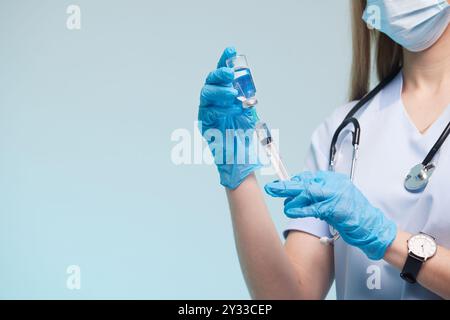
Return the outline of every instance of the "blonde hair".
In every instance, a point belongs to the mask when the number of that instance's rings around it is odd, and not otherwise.
[[[401,67],[403,63],[403,52],[402,47],[385,35],[375,30],[370,30],[362,19],[363,14],[367,4],[367,0],[350,0],[352,8],[353,58],[351,77],[350,101],[359,100],[368,93],[370,86],[370,82],[372,70],[372,48],[374,48],[376,69],[378,78],[381,82],[393,73],[398,71]]]

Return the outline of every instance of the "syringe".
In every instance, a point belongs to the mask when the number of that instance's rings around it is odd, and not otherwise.
[[[270,130],[266,123],[259,121],[256,126],[256,131],[258,139],[261,144],[265,150],[267,155],[271,162],[272,166],[276,173],[278,177],[281,181],[290,180],[290,177],[284,164],[280,156],[279,151],[274,141]]]

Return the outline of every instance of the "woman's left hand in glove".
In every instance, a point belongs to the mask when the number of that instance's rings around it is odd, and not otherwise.
[[[347,176],[342,174],[322,171],[315,174],[308,172],[303,173],[294,177],[289,181],[276,181],[265,186],[266,193],[274,197],[286,198],[284,209],[285,214],[290,218],[301,218],[312,217],[320,219],[326,222],[339,232],[343,240],[348,244],[360,248],[371,260],[379,260],[383,258],[387,249],[396,238],[397,230],[396,224],[385,216],[383,212],[371,205],[367,199],[350,180]]]

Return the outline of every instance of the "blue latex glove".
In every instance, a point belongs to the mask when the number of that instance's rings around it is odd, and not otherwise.
[[[237,188],[243,181],[248,176],[253,172],[261,167],[254,145],[250,149],[250,145],[242,133],[254,130],[258,118],[254,109],[244,109],[242,103],[237,99],[238,91],[233,88],[234,70],[226,67],[226,60],[236,55],[236,50],[230,46],[224,52],[218,64],[217,69],[209,74],[205,84],[201,92],[199,112],[198,117],[200,130],[203,136],[208,143],[213,154],[220,176],[220,181],[222,185],[228,188],[233,189]],[[226,134],[227,130],[235,130],[234,143],[234,148],[228,148],[226,143],[227,138]],[[216,139],[209,135],[220,133],[224,142],[218,145]],[[245,153],[247,155],[246,159],[238,159],[238,149],[241,155]],[[251,143],[256,143],[256,141],[251,141]]]
[[[365,197],[355,186],[346,175],[330,172],[319,172],[315,174],[305,172],[293,178],[289,181],[271,183],[265,186],[266,191],[270,196],[286,198],[284,212],[289,218],[300,218],[313,217],[325,221],[339,232],[343,240],[349,244],[359,248],[372,260],[379,260],[383,258],[387,249],[395,239],[397,232],[396,224],[390,220],[378,209],[372,206]]]

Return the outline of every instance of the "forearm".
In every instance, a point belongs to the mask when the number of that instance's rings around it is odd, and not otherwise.
[[[234,230],[236,245],[243,273],[250,292],[253,298],[258,299],[297,299],[301,298],[299,285],[294,267],[290,261],[277,232],[269,213],[255,175],[250,175],[237,190],[227,190]]]
[[[417,280],[421,285],[440,296],[446,299],[450,299],[450,251],[443,247],[438,247],[436,255],[424,263],[422,267]],[[395,240],[386,252],[384,259],[386,261],[400,270],[402,270],[408,255],[407,241],[412,235],[399,230]]]

